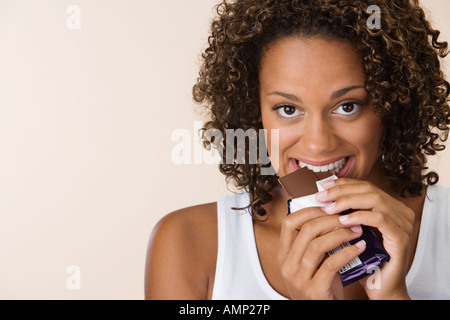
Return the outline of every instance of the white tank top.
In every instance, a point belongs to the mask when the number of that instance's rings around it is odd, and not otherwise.
[[[235,210],[231,208],[244,208],[250,203],[249,193],[228,194],[217,202],[218,218],[218,249],[215,278],[212,299],[219,300],[280,300],[286,298],[274,290],[266,279],[261,266],[254,237],[253,220],[248,210]],[[412,299],[450,299],[450,188],[444,188],[440,186],[429,186],[425,202],[415,257],[406,279],[408,291]]]

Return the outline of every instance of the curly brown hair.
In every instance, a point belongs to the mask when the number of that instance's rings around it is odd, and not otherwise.
[[[437,183],[439,174],[432,172],[426,173],[426,155],[433,155],[446,147],[442,143],[447,141],[450,121],[449,99],[450,87],[441,69],[440,60],[448,54],[448,43],[438,41],[440,32],[432,28],[417,0],[246,0],[224,1],[216,7],[218,15],[211,23],[211,33],[208,39],[209,45],[203,54],[199,78],[193,89],[194,101],[207,107],[209,118],[203,129],[204,145],[220,143],[225,149],[224,141],[210,141],[204,135],[208,129],[218,129],[225,136],[226,129],[262,129],[259,99],[259,77],[260,60],[268,45],[277,39],[299,35],[307,37],[331,37],[350,41],[360,54],[367,77],[366,88],[373,101],[375,111],[382,119],[387,129],[382,148],[382,164],[391,181],[400,188],[402,196],[421,194],[425,186]],[[263,217],[266,213],[262,206],[273,199],[272,191],[278,184],[278,177],[274,175],[260,175],[261,164],[226,163],[225,158],[219,168],[229,181],[234,180],[236,187],[250,192],[253,212]],[[377,5],[381,10],[381,29],[371,29],[366,25],[371,13],[366,10],[372,5]]]

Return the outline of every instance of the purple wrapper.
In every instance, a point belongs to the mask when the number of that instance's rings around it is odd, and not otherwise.
[[[371,274],[368,269],[372,269],[375,266],[380,267],[385,261],[389,261],[390,257],[389,255],[379,241],[375,234],[371,228],[366,226],[362,226],[363,232],[362,236],[357,239],[349,241],[352,246],[361,240],[365,240],[366,244],[366,248],[364,252],[359,255],[358,257],[361,262],[361,264],[355,266],[341,273],[341,280],[344,286],[351,284]]]

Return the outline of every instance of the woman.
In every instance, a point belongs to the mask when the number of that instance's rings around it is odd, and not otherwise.
[[[149,243],[146,271],[146,299],[371,299],[450,298],[450,269],[449,237],[450,227],[449,203],[450,191],[437,185],[438,173],[426,171],[426,157],[444,149],[450,118],[448,100],[450,85],[444,78],[439,59],[448,55],[448,43],[438,41],[439,32],[432,28],[416,0],[389,1],[279,0],[237,0],[219,5],[198,81],[194,88],[194,100],[209,107],[211,118],[203,130],[217,129],[225,135],[227,129],[267,129],[267,148],[272,151],[272,132],[278,132],[278,153],[270,158],[277,175],[263,175],[261,161],[256,164],[224,161],[219,169],[244,192],[230,195],[217,202],[180,210],[164,217],[155,228]],[[328,257],[327,252],[345,242],[361,236],[361,225],[372,226],[391,259],[382,265],[375,286],[364,279],[343,288],[337,271],[365,250],[366,244],[363,240]],[[329,167],[340,179],[323,186],[327,189],[315,195],[318,201],[329,204],[324,208],[308,208],[286,215],[288,195],[280,186],[278,179],[306,165],[311,171]],[[379,29],[370,23],[372,12],[366,9],[373,4],[381,11]],[[349,209],[359,210],[344,217],[338,214]]]

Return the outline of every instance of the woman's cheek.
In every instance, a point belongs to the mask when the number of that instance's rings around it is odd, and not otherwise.
[[[293,148],[298,140],[298,134],[294,131],[296,130],[280,128],[282,129],[274,128],[267,130],[267,141],[266,141],[271,162],[273,167],[279,176],[283,176],[290,172],[289,167],[289,158],[288,153],[291,157],[295,154]]]

